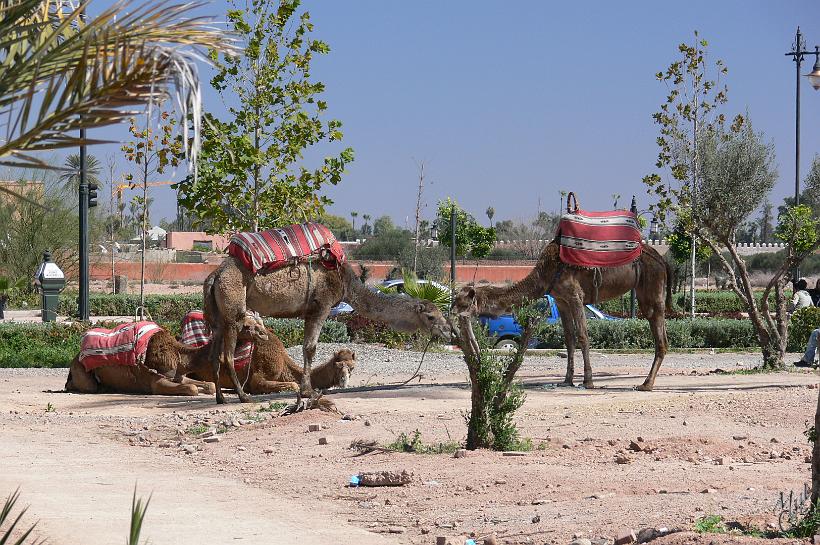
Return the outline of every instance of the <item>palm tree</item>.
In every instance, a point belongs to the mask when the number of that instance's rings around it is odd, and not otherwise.
[[[358,215],[358,212],[354,211],[351,211],[350,213],[352,220],[352,228],[355,234],[355,220]]]
[[[79,154],[71,154],[67,156],[65,164],[66,172],[61,175],[59,179],[68,187],[74,191],[78,191],[80,180],[80,158]],[[100,161],[93,155],[86,156],[86,178],[89,183],[93,183],[99,186],[101,183],[99,176],[102,168]]]
[[[369,235],[369,223],[368,223],[372,216],[369,214],[363,214],[364,225],[362,229],[362,233],[365,237]]]
[[[486,210],[486,214],[489,220],[490,224],[490,228],[492,228],[493,227],[492,220],[494,216],[495,212],[494,208],[490,205]]]
[[[205,50],[237,51],[230,35],[208,25],[206,18],[189,16],[196,4],[169,5],[158,1],[132,5],[126,1],[113,3],[94,18],[85,19],[85,1],[75,8],[67,0],[1,0],[0,5],[0,107],[5,114],[1,123],[5,138],[0,143],[0,164],[23,167],[46,168],[50,166],[30,153],[100,142],[89,138],[81,141],[76,130],[119,123],[135,114],[138,106],[159,102],[170,96],[177,96],[180,116],[186,129],[189,116],[193,125],[193,138],[183,138],[193,166],[199,145],[199,126],[201,115],[201,98],[195,60],[205,58]],[[5,187],[0,187],[1,191],[26,199]]]

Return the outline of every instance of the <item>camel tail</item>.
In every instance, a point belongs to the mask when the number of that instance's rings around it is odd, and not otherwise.
[[[674,271],[671,266],[668,260],[664,259],[666,270],[666,300],[665,304],[668,311],[673,313],[675,310],[674,303],[672,295],[672,289],[674,281]]]

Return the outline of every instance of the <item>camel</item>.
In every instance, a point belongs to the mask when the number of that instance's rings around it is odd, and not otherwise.
[[[244,385],[245,391],[251,394],[265,394],[286,391],[298,391],[304,370],[291,359],[280,339],[268,330],[266,341],[256,341],[250,364],[237,371],[237,375]],[[311,370],[311,385],[321,390],[337,387],[347,387],[350,374],[355,367],[355,352],[348,349],[340,349],[327,361]],[[191,366],[191,378],[212,383],[216,382],[210,360],[198,361]],[[229,389],[233,387],[227,374],[222,373],[219,378],[220,387]],[[226,367],[223,361],[221,367]]]
[[[303,261],[270,271],[253,274],[231,255],[204,282],[204,313],[213,335],[211,361],[217,386],[216,403],[225,403],[219,376],[219,352],[221,348],[226,369],[241,402],[250,402],[250,397],[243,390],[234,367],[233,352],[235,348],[240,320],[248,308],[265,316],[304,318],[303,369],[295,410],[302,410],[314,405],[318,396],[311,386],[312,364],[321,328],[332,307],[344,299],[361,315],[384,322],[394,329],[405,332],[422,330],[448,340],[451,328],[441,312],[432,302],[414,299],[402,294],[390,294],[374,293],[359,280],[349,264],[341,263],[334,269],[327,268],[315,260]]]
[[[665,320],[666,309],[673,307],[671,289],[672,271],[667,263],[654,248],[643,243],[641,257],[633,264],[611,268],[600,268],[598,274],[595,270],[573,267],[559,263],[559,245],[553,241],[545,247],[532,271],[522,280],[509,286],[465,286],[455,296],[451,309],[459,316],[462,349],[477,354],[478,348],[468,318],[479,315],[498,316],[512,311],[513,307],[529,300],[536,300],[547,293],[553,296],[560,312],[567,351],[567,371],[563,385],[573,386],[575,343],[580,344],[584,362],[584,387],[593,388],[593,382],[590,362],[586,319],[584,305],[618,297],[634,288],[641,311],[649,321],[655,344],[655,357],[650,371],[643,384],[636,388],[642,391],[651,391],[661,364],[668,350]]]
[[[144,363],[133,366],[106,366],[87,371],[80,361],[79,354],[72,361],[64,390],[85,393],[101,393],[105,392],[185,396],[195,396],[201,393],[214,395],[216,388],[213,382],[196,380],[185,376],[197,368],[204,367],[203,362],[209,362],[210,351],[207,346],[196,348],[180,343],[167,330],[161,329],[151,337],[146,350]],[[266,341],[268,337],[265,328],[260,319],[248,314],[243,321],[238,338],[242,340]]]

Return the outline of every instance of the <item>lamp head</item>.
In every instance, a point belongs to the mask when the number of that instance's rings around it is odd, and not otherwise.
[[[812,87],[816,90],[820,90],[820,46],[816,46],[815,51],[816,61],[813,67],[812,72],[806,75]]]

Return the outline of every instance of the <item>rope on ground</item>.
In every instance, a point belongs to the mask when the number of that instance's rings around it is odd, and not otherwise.
[[[403,386],[407,384],[414,379],[419,376],[419,372],[422,366],[424,359],[429,347],[433,341],[433,337],[431,336],[423,351],[420,359],[419,364],[413,375],[404,381],[399,383],[393,383],[388,385],[395,386]]]

